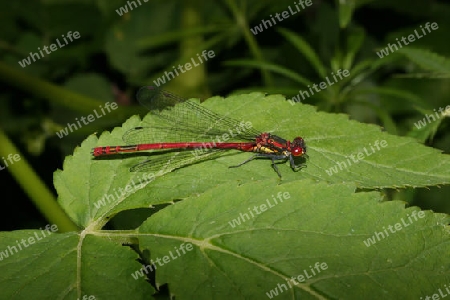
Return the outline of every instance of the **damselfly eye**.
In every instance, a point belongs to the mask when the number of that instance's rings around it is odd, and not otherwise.
[[[302,148],[300,147],[297,147],[293,148],[291,152],[293,156],[300,156],[304,154],[302,153],[304,153]]]
[[[304,141],[303,138],[299,137],[296,137],[293,141],[292,145],[292,149],[291,152],[293,156],[301,156],[304,154],[306,154],[306,146]]]

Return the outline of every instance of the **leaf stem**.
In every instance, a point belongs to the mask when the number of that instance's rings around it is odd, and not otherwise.
[[[34,171],[24,157],[1,129],[0,130],[0,157],[4,157],[8,165],[7,169],[19,184],[45,218],[52,224],[56,224],[60,232],[77,231],[78,227],[72,222],[55,200],[55,199],[51,192]],[[14,158],[20,157],[18,161],[11,158]],[[11,160],[7,160],[8,156]]]

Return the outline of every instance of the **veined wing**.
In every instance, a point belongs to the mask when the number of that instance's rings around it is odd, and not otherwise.
[[[227,134],[231,131],[241,139],[250,140],[261,133],[253,128],[246,122],[241,121],[215,113],[192,100],[186,100],[162,89],[150,86],[144,86],[138,91],[137,96],[138,101],[145,107],[157,118],[157,125],[173,132],[191,132],[192,135],[196,133],[198,138]]]
[[[187,150],[178,152],[174,151],[171,151],[163,154],[159,154],[153,158],[150,158],[130,168],[130,171],[137,172],[149,172],[154,173],[155,176],[160,176],[167,173],[185,166],[190,165],[197,163],[220,156],[226,150],[220,149],[203,149],[203,152],[195,152],[195,150]]]

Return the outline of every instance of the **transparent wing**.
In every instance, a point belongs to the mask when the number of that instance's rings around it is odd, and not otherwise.
[[[240,135],[230,135],[229,131],[225,133],[223,131],[219,132],[209,131],[210,132],[205,132],[189,130],[185,130],[181,131],[180,129],[157,126],[153,126],[149,127],[136,127],[129,130],[122,137],[125,143],[129,145],[169,142],[203,142],[208,143],[213,141],[216,142],[234,141],[232,142],[247,141],[255,141],[255,136],[244,138]],[[223,139],[223,134],[227,134],[227,140]]]
[[[150,86],[144,86],[137,92],[137,98],[141,105],[149,109],[153,118],[151,127],[137,127],[129,130],[124,134],[123,139],[127,144],[138,144],[172,142],[203,142],[207,143],[224,141],[222,136],[226,133],[231,141],[253,141],[261,133],[256,130],[245,126],[245,122],[237,120],[214,113],[194,101],[184,99],[161,89]],[[156,174],[164,174],[176,169],[216,157],[222,154],[226,150],[220,149],[208,149],[183,150],[179,151],[175,150],[165,151],[158,150],[151,152],[150,156],[156,155],[134,166],[129,170],[137,172],[152,172]]]
[[[174,140],[182,141],[186,136],[176,136],[181,132],[189,134],[191,138],[200,139],[211,139],[211,136],[220,136],[224,134],[228,134],[231,130],[236,137],[236,140],[253,140],[260,132],[252,128],[245,127],[245,122],[217,114],[191,100],[186,101],[185,99],[166,91],[152,86],[144,86],[137,92],[137,98],[141,105],[149,109],[152,114],[158,119],[159,129],[172,134]]]
[[[158,154],[158,156],[154,158],[151,158],[131,167],[129,171],[136,172],[151,172],[155,174],[155,176],[162,175],[166,173],[170,172],[175,169],[181,168],[185,166],[190,165],[197,163],[220,156],[225,150],[215,149],[213,150],[204,150],[201,152],[196,152],[193,150],[189,151],[175,152],[172,151],[164,154]]]

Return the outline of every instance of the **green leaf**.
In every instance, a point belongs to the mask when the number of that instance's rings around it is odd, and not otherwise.
[[[379,192],[354,192],[358,188],[413,186],[428,186],[449,183],[449,158],[437,150],[425,147],[410,138],[398,137],[380,132],[378,127],[347,120],[346,116],[315,112],[314,107],[298,104],[292,105],[279,95],[265,96],[259,92],[226,98],[214,97],[201,104],[221,114],[231,116],[291,139],[301,134],[307,143],[309,159],[306,168],[294,173],[287,164],[278,164],[284,178],[279,180],[266,159],[255,160],[235,169],[227,168],[248,158],[250,154],[236,151],[179,169],[173,169],[170,164],[155,177],[139,182],[144,174],[128,172],[130,167],[144,159],[139,155],[125,155],[94,160],[90,152],[93,147],[104,145],[119,145],[124,131],[137,126],[157,126],[157,121],[150,114],[142,122],[136,115],[111,133],[103,133],[99,139],[92,135],[65,160],[63,168],[54,175],[59,204],[83,231],[79,233],[54,234],[9,256],[4,255],[23,238],[27,240],[36,231],[22,231],[0,234],[0,287],[8,299],[29,299],[33,292],[48,295],[46,299],[71,299],[91,294],[100,299],[123,298],[148,299],[154,290],[145,280],[149,267],[143,268],[136,260],[151,263],[156,276],[156,287],[167,282],[170,293],[179,299],[262,299],[293,276],[309,276],[306,281],[280,292],[279,299],[306,298],[336,298],[357,299],[370,297],[387,299],[410,298],[432,293],[450,280],[447,259],[449,248],[447,228],[448,216],[405,207],[401,201],[383,203]],[[104,231],[104,225],[119,212],[171,203],[150,216],[137,230]],[[326,169],[377,140],[386,140],[388,146],[331,176]],[[325,266],[313,274],[311,268]],[[169,159],[172,154],[157,154]],[[134,251],[122,244],[132,244]]]
[[[343,64],[343,68],[346,69],[350,69],[353,64],[355,56],[361,48],[362,45],[365,38],[365,33],[363,29],[359,27],[355,27],[357,28],[352,28],[349,32],[347,40],[347,53],[344,60]]]
[[[101,237],[92,235],[92,232],[55,234],[45,230],[22,230],[24,231],[4,232],[0,233],[0,264],[1,268],[0,283],[3,299],[81,299],[85,295],[93,295],[100,299],[124,299],[128,297],[135,299],[147,299],[154,291],[148,283],[136,281],[129,274],[141,265],[135,261],[138,256],[127,248],[113,243],[107,235]],[[34,238],[34,242],[29,240]]]
[[[339,7],[339,22],[340,28],[346,28],[350,22],[354,11],[356,6],[356,0],[343,0],[345,1],[339,0],[341,1],[335,1]]]
[[[82,74],[75,76],[71,78],[65,83],[65,87],[74,92],[77,92],[96,99],[100,99],[105,101],[113,101],[114,99],[111,84],[107,79],[97,74],[91,73],[86,74]]]
[[[364,106],[370,107],[372,111],[376,113],[386,131],[391,134],[397,134],[397,128],[395,123],[391,116],[389,115],[387,111],[382,108],[378,105],[368,101],[358,100],[354,100],[353,102],[360,104]]]
[[[232,66],[239,66],[257,68],[264,70],[268,70],[284,76],[288,78],[305,86],[312,84],[312,82],[306,78],[291,70],[283,67],[262,61],[248,60],[233,60],[224,62],[225,65]]]
[[[414,123],[415,126],[409,131],[407,135],[416,139],[421,143],[425,143],[428,139],[432,140],[442,122],[442,119],[441,119],[431,123],[425,122],[424,121],[425,126],[421,126],[421,121],[423,120],[417,120],[419,121]]]
[[[418,107],[416,109],[424,115],[424,117],[416,122],[414,122],[414,126],[408,134],[408,136],[415,138],[420,142],[423,143],[428,139],[432,140],[438,129],[446,117],[450,117],[450,105],[445,108],[447,109],[440,108],[440,111],[434,111]]]
[[[447,58],[432,52],[428,50],[413,48],[409,47],[407,48],[401,48],[398,52],[404,55],[424,69],[432,71],[439,73],[450,74],[450,60]]]
[[[327,72],[325,67],[317,55],[315,50],[299,35],[289,30],[283,28],[279,28],[278,31],[298,50],[302,53],[315,69],[319,76],[323,78],[327,76]]]
[[[25,299],[40,294],[39,299],[73,299],[92,294],[98,299],[114,299],[129,297],[133,299],[148,299],[154,291],[146,281],[145,273],[155,269],[157,286],[167,283],[171,294],[181,299],[263,299],[280,285],[285,284],[277,299],[329,298],[362,299],[360,298],[409,299],[432,293],[449,281],[447,257],[449,252],[448,215],[420,211],[416,208],[405,209],[402,201],[382,202],[379,192],[356,192],[353,184],[330,185],[307,180],[278,184],[271,179],[239,185],[230,182],[162,209],[151,217],[136,231],[103,231],[94,229],[91,225],[80,233],[53,234],[42,238],[41,231],[19,231],[0,234],[0,285],[5,299]],[[155,265],[142,266],[134,260],[138,257],[128,248],[119,246],[120,240],[138,238],[141,250],[150,250],[149,262]],[[42,239],[17,251],[9,249],[23,239],[27,240],[39,233]],[[411,284],[405,287],[404,280]]]
[[[418,96],[413,93],[403,90],[395,88],[387,87],[372,87],[368,88],[359,88],[352,91],[352,95],[357,95],[374,94],[390,96],[396,97],[405,102],[403,103],[408,105],[413,104],[412,108],[423,108],[428,106],[426,102],[419,96]]]
[[[290,140],[297,136],[305,138],[309,158],[306,162],[307,167],[297,172],[291,170],[288,163],[277,164],[285,182],[296,181],[307,178],[334,183],[355,182],[360,188],[391,188],[411,186],[417,187],[450,183],[450,158],[437,150],[421,145],[411,138],[399,137],[384,133],[376,126],[363,124],[349,120],[347,116],[316,112],[313,107],[286,101],[281,95],[265,96],[261,92],[228,97],[225,101],[219,97],[212,98],[204,103],[206,107],[221,114],[251,123],[256,130],[268,131]],[[60,197],[60,203],[74,221],[80,226],[85,227],[89,225],[99,229],[113,216],[122,210],[147,207],[154,205],[168,203],[175,199],[182,199],[195,194],[201,193],[213,187],[230,181],[243,183],[249,181],[268,179],[278,182],[278,177],[271,167],[269,160],[263,159],[254,160],[238,168],[229,169],[248,159],[253,154],[232,150],[219,157],[214,157],[202,162],[178,169],[174,169],[170,162],[174,157],[172,153],[157,156],[168,162],[167,166],[156,172],[149,173],[130,172],[129,168],[147,159],[149,154],[135,155],[123,155],[101,159],[93,159],[91,149],[98,146],[123,145],[122,136],[127,130],[140,126],[157,126],[155,119],[150,114],[142,121],[137,117],[133,117],[111,133],[103,133],[97,142],[97,137],[91,136],[77,149],[72,157],[67,157],[64,163],[64,171],[55,172],[55,185]],[[194,158],[194,152],[187,151],[183,155]]]
[[[136,81],[136,78],[141,78],[148,72],[153,70],[158,67],[166,64],[168,59],[172,54],[175,55],[176,51],[172,50],[161,53],[152,53],[151,57],[145,56],[141,53],[142,47],[138,43],[142,38],[150,36],[159,36],[172,27],[175,4],[167,2],[162,2],[156,7],[154,2],[145,3],[141,1],[142,5],[132,11],[132,17],[130,17],[130,13],[123,15],[120,23],[115,24],[106,35],[105,50],[112,65],[128,77],[128,81]],[[158,26],[152,26],[152,24],[158,24]]]
[[[431,294],[450,279],[448,272],[449,237],[445,228],[449,220],[448,216],[420,211],[416,208],[404,209],[404,203],[399,201],[383,203],[379,194],[375,192],[355,194],[353,186],[317,184],[307,180],[275,185],[270,181],[263,181],[236,187],[232,182],[208,191],[199,197],[193,197],[169,207],[153,216],[139,228],[141,246],[152,250],[152,262],[156,265],[156,284],[168,283],[171,293],[180,299],[264,299],[280,285],[284,284],[288,287],[278,293],[277,299],[412,299],[427,294]],[[310,278],[296,285],[291,281],[306,272]],[[383,233],[391,227],[394,233]],[[292,288],[286,283],[290,280]],[[322,265],[319,269],[310,269]]]

